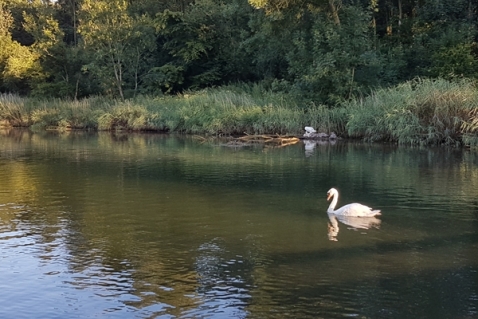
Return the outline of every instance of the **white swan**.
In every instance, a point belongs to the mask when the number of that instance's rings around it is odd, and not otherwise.
[[[380,210],[373,210],[369,207],[358,203],[354,203],[346,205],[336,210],[334,210],[337,204],[339,195],[337,190],[335,188],[331,188],[327,193],[328,197],[327,196],[327,201],[333,198],[333,199],[326,213],[343,216],[367,217],[371,217],[381,215]]]
[[[305,129],[306,133],[304,133],[304,137],[309,137],[313,134],[316,133],[316,130],[312,127],[307,126],[303,129]]]

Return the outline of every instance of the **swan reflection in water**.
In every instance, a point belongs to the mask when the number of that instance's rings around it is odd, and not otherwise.
[[[334,145],[336,144],[336,140],[334,139],[330,140],[326,139],[328,140],[303,140],[305,151],[305,156],[308,157],[312,155],[317,145],[321,146],[328,145]]]
[[[339,221],[344,224],[350,226],[349,230],[350,229],[358,230],[359,229],[368,229],[373,228],[380,229],[381,220],[375,217],[360,217],[350,216],[336,215],[332,213],[328,213],[329,220],[328,227],[328,239],[332,241],[337,241],[337,237],[339,232]]]

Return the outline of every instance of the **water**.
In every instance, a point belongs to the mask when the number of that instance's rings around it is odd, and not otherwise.
[[[241,148],[223,147],[219,141],[153,135],[74,133],[32,133],[13,130],[0,133],[0,318],[388,318],[478,318],[478,155],[477,151],[402,147],[338,142],[334,144],[306,145],[301,143],[283,148],[264,148],[260,146]],[[338,220],[334,230],[327,214],[326,191],[335,186],[341,193],[338,206],[357,201],[382,210],[383,216],[372,225],[351,220]]]

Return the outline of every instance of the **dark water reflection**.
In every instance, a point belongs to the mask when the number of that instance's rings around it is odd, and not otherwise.
[[[55,134],[33,134],[23,131],[2,131],[0,135],[0,299],[0,318],[340,318],[349,316],[363,318],[478,318],[478,155],[476,151],[414,148],[346,143],[269,148],[255,147],[236,149],[219,146],[219,142],[154,135],[120,135],[77,133]],[[358,201],[382,210],[383,216],[369,229],[351,221],[337,219],[337,241],[329,240],[329,219],[325,194],[332,185],[342,191],[338,205]]]

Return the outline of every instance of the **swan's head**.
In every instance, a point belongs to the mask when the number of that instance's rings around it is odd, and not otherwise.
[[[334,196],[338,194],[338,192],[335,188],[331,188],[327,193],[327,201],[328,201]]]

